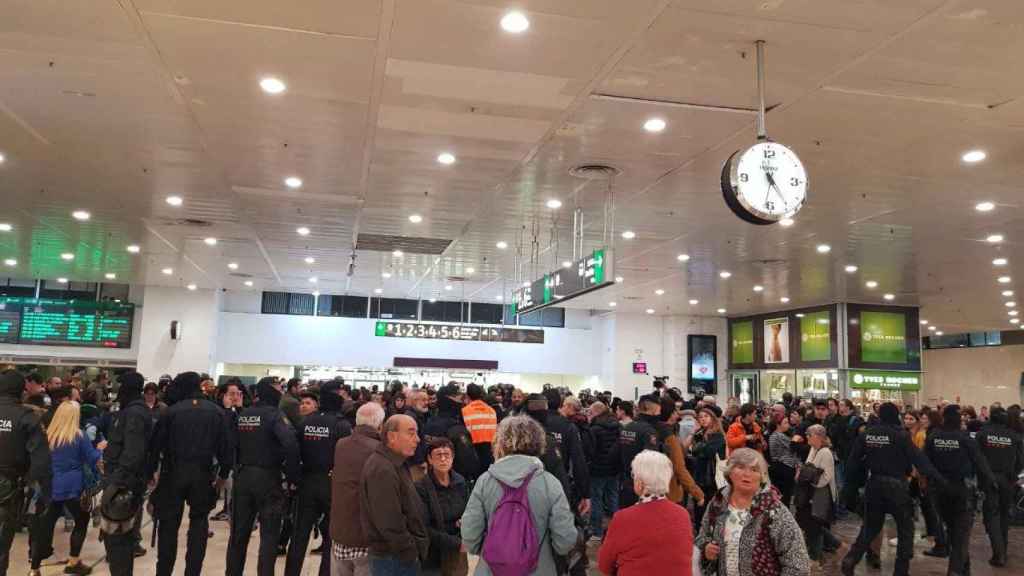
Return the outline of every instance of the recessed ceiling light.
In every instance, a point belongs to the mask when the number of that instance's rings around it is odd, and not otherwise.
[[[402,258],[404,255],[403,251],[397,249],[392,252],[392,256],[396,258]]]
[[[304,258],[304,262],[307,264],[311,265],[315,263],[316,259],[312,256],[308,256]]]
[[[0,232],[8,232],[12,231],[13,227],[11,224],[7,223],[0,223]]]
[[[1000,234],[992,234],[986,237],[986,241],[990,243],[1000,243],[1004,240],[1004,236]]]
[[[523,287],[526,288],[530,287],[531,285],[532,284],[528,281],[524,281],[522,284]]]
[[[567,260],[562,262],[562,267],[566,269],[568,269],[572,267],[573,263],[570,261]]]
[[[1013,308],[1016,307],[1016,302],[1012,301],[1010,301],[1005,303],[1005,306],[1009,308]]]
[[[557,209],[561,207],[562,206],[562,202],[560,200],[556,199],[549,199],[546,204],[548,208],[553,209]]]
[[[646,311],[647,314],[652,315],[655,313],[655,310],[650,308],[649,307]]]
[[[310,233],[310,229],[307,227],[302,227],[296,228],[296,233],[300,235],[301,236],[308,236]]]
[[[982,202],[978,203],[975,207],[976,211],[983,212],[988,212],[994,210],[995,204],[992,202],[985,201],[987,202]]]
[[[1002,276],[998,278],[998,282],[1003,284],[1007,284],[1011,282],[1012,278],[1009,276]]]
[[[1008,311],[1008,315],[1013,316],[1018,316],[1019,312],[1018,311],[1014,309],[1015,310],[1010,310]]]
[[[928,330],[933,331],[937,330],[936,326],[930,326],[929,325]]]
[[[232,270],[236,270],[239,268],[239,264],[236,262],[231,262],[227,264],[228,268]]]
[[[451,291],[453,290],[453,286],[451,285],[445,285],[444,290],[447,291]]]
[[[173,268],[169,267],[166,267],[161,270],[162,274],[167,275],[172,275],[173,273]]]
[[[695,299],[691,299],[687,302],[691,305],[695,305],[699,304],[699,300]]]
[[[437,301],[437,299],[435,298],[430,298],[429,301],[431,303],[436,303]]]
[[[320,291],[318,290],[314,290],[312,293],[313,296],[315,297],[319,297],[320,295]]]
[[[732,273],[728,271],[721,271],[719,275],[722,279],[727,279],[731,277]]]
[[[389,272],[386,271],[382,273],[382,277],[385,279],[387,279],[391,278],[392,274]]]
[[[992,261],[993,266],[1005,266],[1008,262],[1009,261],[1005,258],[997,258]]]
[[[507,249],[508,245],[505,241],[500,241],[496,243],[496,247],[501,250]]]
[[[643,127],[647,132],[654,133],[662,132],[666,128],[667,124],[665,120],[657,117],[653,117],[646,120]]]
[[[285,178],[284,182],[287,187],[293,189],[297,189],[303,186],[303,181],[301,178],[294,176],[290,176]]]
[[[418,214],[413,214],[408,217],[408,218],[411,223],[418,223],[422,222],[422,216]]]
[[[787,303],[791,300],[789,298],[784,296],[780,298],[780,302],[783,303]]]
[[[73,260],[76,256],[72,253],[62,253],[60,256],[62,260],[69,261]]]
[[[857,272],[859,268],[855,265],[848,265],[845,267],[845,271],[852,274]]]
[[[682,254],[677,255],[677,261],[682,262],[686,262],[690,260],[690,256],[684,253]]]
[[[473,275],[476,271],[474,267],[468,267],[466,268],[465,269],[465,274],[468,275]]]
[[[617,283],[623,283],[624,281],[624,277],[620,276],[616,276],[615,281]]]
[[[82,221],[86,221],[90,219],[92,215],[88,211],[82,210],[77,210],[72,213],[72,217],[77,220]]]
[[[890,293],[888,293],[883,295],[883,298],[888,301],[891,301],[895,299],[895,295]]]
[[[165,201],[168,205],[177,207],[183,205],[183,197],[175,195],[170,196],[166,197]]]
[[[623,239],[630,240],[635,238],[636,236],[635,232],[631,230],[627,230],[623,232],[622,232],[621,236]]]
[[[801,318],[805,317],[805,314],[803,313],[798,313],[795,315],[797,318]]]
[[[1010,290],[1006,290],[1002,292],[1002,296],[1006,297],[1010,297],[1014,295],[1014,291]]]
[[[381,288],[375,288],[374,291],[375,294],[379,294],[378,295],[383,293],[383,289]]]
[[[456,159],[455,155],[449,152],[443,152],[437,156],[437,162],[443,165],[451,165],[455,163]]]
[[[659,296],[664,295],[665,291],[662,289],[657,289],[656,291],[655,289],[655,294]]]
[[[135,254],[139,253],[141,249],[140,246],[132,244],[133,245],[130,245],[126,246],[126,251],[130,253]]]
[[[501,294],[495,296],[495,299],[500,302],[501,301],[503,301],[503,295],[499,295]]]
[[[61,284],[66,284],[68,283],[68,279],[64,277],[59,277],[61,278],[57,278],[57,282]]]
[[[109,280],[113,280],[116,279],[116,273],[106,273],[105,276],[105,278]]]
[[[186,286],[186,287],[188,290],[193,291],[197,290],[197,285],[193,283],[191,283]]]
[[[819,244],[816,248],[817,252],[823,254],[829,253],[831,250],[831,246],[827,244]]]
[[[617,303],[613,301],[608,303],[608,306],[613,308],[617,306]]]
[[[977,150],[971,150],[967,152],[962,155],[962,160],[966,163],[975,163],[980,162],[986,159],[987,155],[986,151],[975,149]]]
[[[9,258],[4,260],[4,265],[12,267],[17,265],[17,260],[13,258]]]
[[[4,155],[2,154],[0,154],[0,164],[4,163],[6,159]]]
[[[943,336],[944,334],[944,332],[942,331],[938,331],[934,334],[937,336]]]
[[[217,238],[213,237],[208,237],[204,239],[204,243],[210,246],[216,246],[218,242]]]
[[[501,28],[507,32],[518,34],[526,31],[530,25],[530,21],[522,12],[516,11],[510,11],[503,16],[500,22]]]
[[[724,314],[728,311],[724,308],[719,308],[718,310],[717,308],[717,313],[722,314]]]
[[[789,227],[795,224],[795,220],[791,218],[784,218],[780,220],[779,219],[779,224],[784,227]]]
[[[248,287],[252,287],[254,284],[254,282],[250,280],[248,280],[244,282],[244,285]]]
[[[285,91],[287,87],[283,81],[275,77],[265,77],[260,80],[260,86],[263,91],[270,94],[279,94]]]
[[[1010,321],[1011,324],[1019,324],[1020,320],[1017,318],[1011,318]]]
[[[761,292],[764,290],[763,286],[759,285],[755,285],[754,287],[753,285],[753,291],[756,292]]]
[[[921,319],[923,320],[920,320],[920,324],[923,325],[928,325],[929,321],[925,319]]]
[[[318,282],[318,278],[315,276],[313,276],[307,279],[311,283],[316,283]]]
[[[878,282],[872,280],[866,282],[865,285],[867,288],[872,289],[876,288],[878,286]]]

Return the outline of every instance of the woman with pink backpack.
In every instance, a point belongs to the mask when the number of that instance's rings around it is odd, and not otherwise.
[[[567,498],[558,479],[546,471],[540,459],[545,452],[546,435],[542,427],[529,416],[508,417],[499,424],[493,446],[495,462],[476,482],[461,520],[461,535],[467,551],[480,556],[474,576],[507,576],[550,575],[556,573],[554,554],[566,555],[577,541],[577,532]]]

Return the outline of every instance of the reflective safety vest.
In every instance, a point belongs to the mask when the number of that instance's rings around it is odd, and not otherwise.
[[[474,444],[487,443],[491,443],[496,435],[497,423],[497,419],[496,412],[482,400],[476,400],[463,407],[462,412],[464,423],[469,433]]]

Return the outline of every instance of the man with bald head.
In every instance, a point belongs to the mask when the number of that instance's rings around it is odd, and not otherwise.
[[[405,415],[393,415],[384,422],[381,433],[382,442],[367,459],[360,482],[360,516],[368,547],[370,574],[374,576],[415,576],[419,571],[420,560],[427,557],[429,541],[421,515],[419,498],[405,464],[406,460],[414,455],[420,440],[415,419]]]

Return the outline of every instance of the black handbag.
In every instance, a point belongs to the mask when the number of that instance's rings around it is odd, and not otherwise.
[[[811,517],[815,520],[823,524],[831,524],[834,519],[834,504],[830,485],[819,487],[815,487],[811,502]]]
[[[797,476],[797,484],[814,486],[820,479],[825,470],[809,463],[805,462],[800,465]]]

